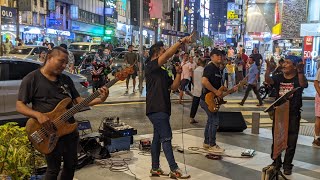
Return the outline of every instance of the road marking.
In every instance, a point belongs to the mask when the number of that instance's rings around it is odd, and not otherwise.
[[[260,124],[268,124],[268,123],[272,124],[272,120],[269,118],[260,118]],[[249,123],[252,123],[252,118],[245,118],[245,121]],[[301,119],[300,122],[303,123],[307,123],[308,121],[304,119]]]
[[[260,116],[264,116],[264,115],[268,116],[268,113],[266,113],[262,111],[241,111],[242,115],[245,116],[252,115],[253,112],[258,113],[260,113]]]
[[[256,104],[246,104],[243,106],[242,106],[238,104],[223,104],[225,105],[221,105],[225,108],[265,108],[270,106],[267,104],[263,104],[263,106],[256,106]]]

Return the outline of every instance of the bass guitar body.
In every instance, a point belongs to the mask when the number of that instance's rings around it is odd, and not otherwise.
[[[213,92],[208,92],[210,93],[207,93],[205,97],[205,101],[207,105],[210,112],[217,112],[219,110],[221,103],[219,99],[217,97]],[[224,88],[223,86],[219,88],[219,92],[220,91],[222,92]]]
[[[73,101],[69,98],[65,98],[58,104],[54,110],[48,113],[45,113],[46,116],[48,116],[52,124],[52,128],[48,129],[47,129],[39,123],[36,119],[32,118],[30,118],[27,122],[26,127],[26,131],[29,139],[36,150],[43,154],[48,154],[52,152],[56,145],[59,138],[63,136],[71,133],[77,129],[77,123],[68,123],[68,121],[63,121],[59,119],[63,119],[63,115],[68,111],[67,106]]]

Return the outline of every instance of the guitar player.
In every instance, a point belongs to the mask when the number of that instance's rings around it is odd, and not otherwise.
[[[205,111],[208,117],[208,118],[204,134],[205,137],[203,145],[204,149],[211,151],[215,153],[223,153],[224,149],[220,147],[216,144],[216,134],[219,123],[219,119],[218,112],[211,112],[208,108],[208,106],[205,101],[205,97],[207,93],[212,92],[218,97],[222,99],[223,93],[222,91],[218,90],[222,85],[222,76],[220,68],[220,65],[223,63],[222,56],[224,56],[225,52],[217,49],[216,48],[211,51],[210,56],[211,62],[205,67],[202,78],[203,91],[202,92],[200,101],[200,105]],[[235,86],[234,88],[235,92],[237,90],[237,86]]]
[[[65,69],[68,62],[68,51],[60,47],[56,47],[47,53],[45,64],[40,68],[30,73],[25,77],[23,79],[19,90],[18,99],[16,103],[16,108],[18,112],[28,117],[35,118],[46,128],[54,128],[48,117],[44,113],[54,110],[58,103],[62,100],[69,97],[73,99],[74,104],[78,104],[83,100],[77,91],[70,77],[62,73]],[[46,180],[56,180],[60,171],[61,163],[61,159],[63,156],[63,167],[60,179],[67,180],[72,180],[74,175],[75,170],[77,163],[77,148],[79,137],[78,131],[77,130],[67,135],[63,136],[58,140],[57,144],[52,152],[46,155],[47,169],[45,177]],[[109,92],[107,88],[105,86],[99,90],[101,95],[87,105],[92,106],[104,102],[108,96]],[[69,121],[71,123],[75,122],[74,118],[70,118]],[[25,104],[29,104],[32,103],[32,109]]]

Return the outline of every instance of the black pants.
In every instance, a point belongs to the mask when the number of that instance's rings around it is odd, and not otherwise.
[[[200,100],[200,97],[193,96],[193,98],[190,114],[190,118],[194,118],[196,115],[198,108]]]
[[[258,91],[256,86],[250,84],[246,87],[248,88],[246,89],[244,98],[243,98],[241,103],[244,104],[248,96],[250,91],[253,90],[255,94],[256,95],[258,100],[259,100],[259,104],[262,104],[263,103]]]
[[[301,118],[301,113],[299,112],[289,112],[289,120],[288,139],[287,146],[288,146],[285,153],[283,165],[283,169],[291,170],[293,166],[292,162],[293,160],[296,148],[297,141],[299,133],[300,122]],[[273,162],[276,164],[282,164],[281,155],[279,155],[277,159]],[[273,143],[271,152],[272,150],[271,159],[273,156]],[[273,122],[272,132],[274,132],[274,124]]]
[[[194,86],[193,82],[193,78],[191,77],[190,77],[190,81],[188,85],[189,90],[191,91],[192,87]]]
[[[55,148],[50,154],[46,155],[47,167],[46,173],[45,176],[45,180],[57,180],[60,171],[62,158],[63,158],[63,168],[62,170],[60,179],[63,180],[73,180],[74,174],[76,167],[78,158],[77,157],[77,149],[79,138],[78,130],[74,132],[60,138]]]

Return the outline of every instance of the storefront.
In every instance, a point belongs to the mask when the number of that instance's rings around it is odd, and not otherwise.
[[[309,77],[315,77],[318,66],[319,68],[320,62],[320,23],[304,23],[306,24],[301,24],[301,28],[300,35],[304,38],[303,49],[303,56],[305,61],[306,67],[306,76]]]
[[[117,22],[115,37],[118,38],[119,42],[119,45],[122,46],[129,46],[127,45],[131,44],[131,36],[132,32],[131,27],[132,26],[121,23]]]
[[[20,37],[25,43],[26,44],[30,44],[32,43],[34,45],[42,45],[43,41],[45,37],[45,29],[43,28],[31,26],[21,25],[19,26],[20,32]]]
[[[67,44],[67,45],[74,41],[74,34],[69,31],[56,30],[56,29],[47,28],[46,30],[45,37],[44,39],[55,44],[55,45],[59,45],[63,43]]]
[[[101,41],[105,33],[104,32],[104,27],[101,25],[95,25],[81,22],[77,21],[72,21],[72,31],[75,35],[75,37],[74,41],[77,42],[92,42],[95,40],[99,40]],[[98,43],[100,43],[99,41]]]

